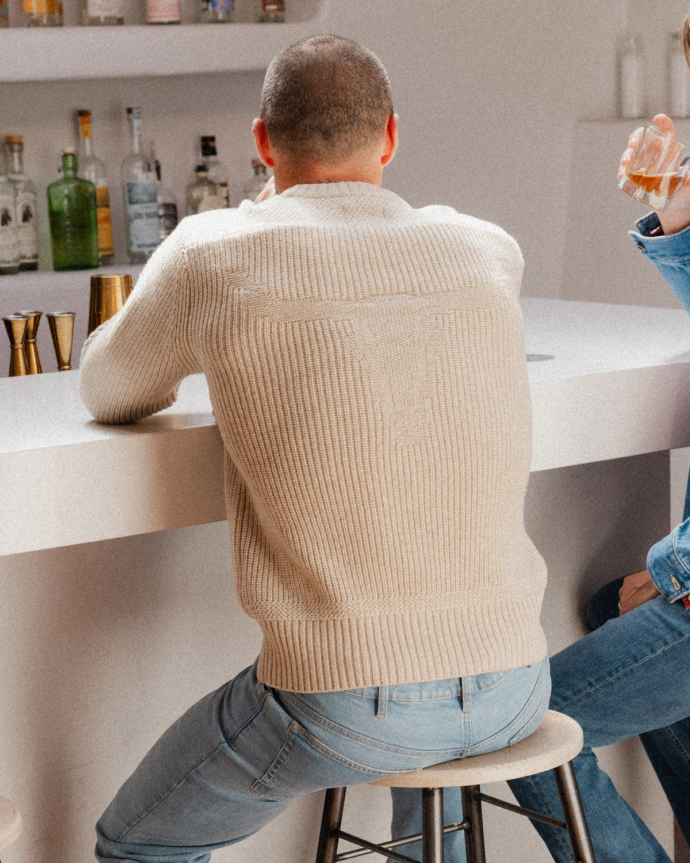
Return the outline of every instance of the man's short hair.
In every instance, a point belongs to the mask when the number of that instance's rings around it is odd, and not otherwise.
[[[394,111],[387,72],[375,54],[352,40],[332,35],[320,35],[293,44],[275,58],[267,70],[261,95],[261,118],[265,124],[271,146],[297,162],[335,165],[346,161],[357,153],[371,149],[382,139],[387,122]]]

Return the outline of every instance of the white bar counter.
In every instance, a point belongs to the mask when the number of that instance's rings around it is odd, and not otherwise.
[[[129,426],[102,426],[93,421],[78,395],[79,371],[0,380],[0,472],[4,515],[0,521],[0,556],[114,538],[224,520],[222,446],[202,374],[184,380],[177,403],[160,414]],[[532,470],[540,471],[690,446],[690,323],[686,312],[666,309],[526,298],[523,302],[527,355],[553,355],[555,359],[531,361],[528,365],[534,413]]]

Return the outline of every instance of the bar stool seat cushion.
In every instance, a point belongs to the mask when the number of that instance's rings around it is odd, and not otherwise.
[[[21,833],[22,827],[21,817],[19,812],[15,806],[6,798],[0,796],[0,853],[14,843]]]
[[[495,782],[527,776],[551,770],[571,760],[581,751],[583,744],[582,730],[575,720],[557,712],[549,710],[541,725],[525,739],[511,746],[487,754],[452,760],[415,771],[400,774],[370,783],[377,786],[430,788],[463,787]]]

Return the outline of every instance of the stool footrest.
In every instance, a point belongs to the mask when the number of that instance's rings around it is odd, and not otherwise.
[[[510,803],[497,798],[480,793],[478,798],[482,801],[518,814],[524,815],[532,820],[539,821],[561,829],[567,830],[566,822]]]
[[[337,837],[361,846],[360,849],[337,854],[336,861],[346,860],[365,855],[376,853],[401,861],[410,861],[410,863],[418,863],[410,858],[400,854],[390,853],[390,849],[403,845],[421,841],[423,837],[421,833],[382,843],[374,844],[343,831],[339,830],[333,832]],[[445,826],[443,830],[444,835],[469,828],[468,823],[465,819],[463,822],[458,822]]]

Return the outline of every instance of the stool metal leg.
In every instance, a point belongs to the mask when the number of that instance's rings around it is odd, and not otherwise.
[[[443,804],[443,788],[423,788],[422,793],[422,855],[423,863],[444,863],[444,837]]]
[[[479,786],[468,786],[462,788],[463,818],[469,822],[469,826],[465,831],[465,838],[468,863],[486,863],[483,827],[483,821]]]
[[[316,859],[316,863],[335,863],[338,845],[338,837],[334,833],[340,829],[345,799],[346,787],[326,789],[325,800]]]
[[[566,824],[576,862],[577,863],[596,863],[590,836],[586,821],[572,762],[568,762],[554,769],[554,774],[556,781]]]

